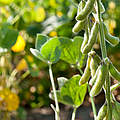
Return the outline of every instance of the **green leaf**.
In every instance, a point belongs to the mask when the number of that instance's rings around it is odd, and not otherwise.
[[[80,62],[80,61],[82,57],[82,59],[86,56],[82,54],[80,50],[83,40],[83,37],[77,36],[76,37],[75,36],[73,40],[69,39],[63,39],[61,43],[62,43],[63,49],[61,55],[61,59],[69,63],[70,64],[76,64]]]
[[[39,53],[41,52],[36,49],[30,48],[31,53],[36,57],[42,61],[48,63],[48,61],[46,61],[44,57]]]
[[[11,49],[11,48],[15,43],[17,39],[18,35],[18,31],[12,29],[6,28],[2,28],[0,31],[0,37],[1,35],[0,40],[0,47],[4,48]]]
[[[72,97],[66,96],[61,96],[61,91],[59,90],[56,91],[58,101],[61,103],[65,104],[66,105],[74,106],[74,104],[71,98]],[[49,96],[53,101],[54,99],[54,95],[52,90],[49,95]]]
[[[45,60],[49,61],[51,63],[55,63],[59,60],[61,53],[62,48],[59,40],[56,36],[55,38],[53,38],[48,41],[41,47],[40,51],[41,55],[45,58]]]
[[[72,102],[73,100],[74,106],[79,107],[83,102],[87,89],[87,84],[86,84],[79,86],[79,81],[81,77],[80,75],[74,75],[72,78],[67,81],[61,89],[61,95],[63,98],[67,97],[71,98]]]
[[[86,84],[79,86],[79,81],[81,77],[80,75],[75,75],[70,79],[69,80],[63,77],[60,77],[58,81],[59,87],[60,85],[60,90],[57,90],[56,94],[57,92],[57,95],[58,101],[64,104],[73,106],[74,107],[79,107],[83,102],[87,89],[87,84]],[[54,95],[52,90],[51,93],[49,95],[50,98],[54,100]]]
[[[36,43],[35,44],[35,48],[40,51],[40,49],[44,43],[48,41],[49,37],[41,34],[37,34]]]
[[[68,79],[64,77],[59,77],[60,78],[57,78],[58,83],[60,90],[64,84],[68,81]]]

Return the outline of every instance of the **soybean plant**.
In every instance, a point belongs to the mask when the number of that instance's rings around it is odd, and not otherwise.
[[[50,38],[47,36],[40,34],[38,34],[36,40],[35,49],[32,48],[30,49],[33,55],[44,62],[49,65],[49,70],[50,78],[53,90],[50,92],[49,97],[53,100],[55,100],[55,106],[52,104],[51,106],[55,113],[55,118],[56,120],[60,120],[60,115],[59,102],[73,107],[73,109],[72,120],[75,120],[75,114],[78,107],[83,103],[86,92],[88,87],[89,92],[92,103],[92,106],[95,120],[112,120],[112,118],[115,120],[119,120],[120,118],[120,103],[118,103],[115,99],[113,94],[112,93],[116,88],[120,86],[120,73],[114,66],[107,56],[106,43],[107,42],[111,44],[112,46],[116,46],[119,42],[119,38],[112,36],[108,31],[107,27],[104,23],[102,17],[102,15],[105,11],[105,9],[101,1],[102,0],[81,0],[78,6],[77,14],[76,18],[77,22],[73,28],[73,32],[76,33],[81,32],[79,31],[84,30],[84,38],[80,36],[77,36],[72,39],[65,37],[58,37]],[[80,74],[74,75],[70,78],[61,77],[57,78],[58,86],[59,84],[59,88],[60,89],[56,90],[52,69],[52,65],[58,62],[59,60],[60,59],[68,63],[73,67],[79,70],[82,75],[82,76],[78,75]],[[103,89],[104,89],[106,100],[104,104],[100,109],[97,115],[96,111],[95,104],[94,105],[93,97],[98,95],[101,91]],[[100,42],[102,57],[101,57],[94,51],[93,46],[96,42],[98,38],[99,36],[100,38]],[[111,79],[110,81],[110,76],[117,80],[119,82],[112,86],[110,85]],[[83,73],[81,69],[82,68],[83,68],[87,59],[86,66],[86,67]],[[92,86],[91,91],[89,86]],[[90,18],[93,17],[94,21]]]
[[[85,35],[87,30],[88,36],[84,36],[84,40],[82,44],[82,47],[81,52],[84,54],[88,54],[88,58],[86,67],[84,72],[79,82],[80,84],[81,85],[89,81],[89,82],[89,83],[92,87],[91,91],[90,92],[90,96],[93,97],[99,94],[102,89],[103,88],[105,92],[106,99],[105,103],[101,108],[97,116],[96,114],[95,107],[92,109],[95,111],[94,114],[95,120],[104,120],[102,119],[108,120],[112,120],[112,118],[116,120],[120,119],[120,113],[119,109],[118,112],[115,104],[116,101],[110,90],[110,76],[119,81],[120,81],[120,72],[114,67],[112,63],[107,56],[106,44],[105,40],[106,41],[113,46],[116,46],[119,42],[119,38],[113,36],[109,33],[107,28],[103,21],[102,17],[102,13],[105,12],[104,6],[100,0],[88,0],[86,3],[86,4],[82,10],[77,14],[76,20],[78,21],[82,21],[85,19],[89,21],[87,23],[89,24],[90,18],[91,13],[92,14],[95,20],[92,24],[94,25],[90,28],[90,27],[88,24],[88,28],[85,28]],[[99,57],[98,56],[96,61],[95,55],[95,53],[93,50],[93,46],[96,41],[97,36],[98,37],[98,33],[100,37],[100,43],[102,55],[102,58]],[[111,90],[112,89],[113,90],[114,86],[116,89],[119,85],[119,83],[116,85],[112,86]],[[90,81],[89,80],[90,76],[92,76],[91,77]],[[112,108],[113,106],[113,110],[112,112]],[[81,29],[83,28],[78,28]],[[113,117],[112,115],[113,112]],[[90,33],[89,31],[90,29]]]

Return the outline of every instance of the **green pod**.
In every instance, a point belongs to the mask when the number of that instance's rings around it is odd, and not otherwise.
[[[117,108],[116,103],[114,103],[112,111],[113,119],[116,120],[120,120],[120,111],[117,110]]]
[[[89,84],[89,85],[93,86],[96,81],[97,78],[100,70],[101,66],[99,66],[96,71],[94,76],[90,79]]]
[[[101,1],[101,0],[100,1],[100,12],[103,13],[105,12],[105,8]]]
[[[86,4],[82,11],[76,16],[76,20],[82,20],[86,18],[91,12],[94,6],[95,0],[88,0],[86,3]]]
[[[82,43],[81,47],[81,51],[82,51],[88,42],[89,39],[88,32],[89,31],[85,30],[83,43]]]
[[[82,76],[79,82],[79,85],[85,84],[89,79],[91,75],[90,68],[90,61],[91,59],[88,55],[87,63],[86,67]]]
[[[97,69],[98,65],[97,61],[93,58],[95,57],[91,57],[90,68],[91,72],[91,76],[94,77],[95,74]]]
[[[98,54],[97,55],[95,51],[92,51],[87,54],[92,57],[93,57],[96,62],[98,63],[96,64],[100,64],[101,60],[100,56]]]
[[[114,66],[110,61],[109,68],[110,75],[112,76],[112,77],[120,82],[120,73]]]
[[[109,33],[107,28],[105,24],[103,22],[103,26],[105,37],[108,43],[109,42],[112,46],[116,46],[119,42],[120,41],[118,37],[113,36]]]
[[[87,20],[82,20],[84,21],[77,21],[77,22],[74,26],[72,30],[74,33],[77,33],[84,29],[86,21]]]
[[[91,72],[91,75],[93,78],[95,74],[99,64],[100,64],[101,60],[99,56],[98,56],[93,50],[91,54],[91,51],[89,55],[91,56],[90,68]]]
[[[100,5],[99,3],[100,7],[100,12],[103,13],[105,12],[105,8],[101,1],[102,0],[99,0]],[[97,9],[96,5],[94,10],[93,8],[93,13],[97,14]]]
[[[96,119],[97,120],[103,120],[105,117],[107,113],[107,104],[105,103],[100,109],[98,113],[98,115]]]
[[[80,13],[85,6],[85,1],[81,0],[78,6],[77,13],[77,15]]]
[[[116,101],[115,100],[115,105],[117,110],[120,116],[120,103]]]
[[[97,36],[99,27],[99,24],[96,22],[95,22],[93,27],[92,28],[90,36],[87,44],[82,51],[83,54],[86,54],[91,51],[91,50],[93,46],[96,41]]]
[[[92,88],[90,92],[90,96],[94,97],[95,96],[99,94],[102,89],[103,85],[104,85],[107,74],[107,65],[104,63],[103,62],[101,66],[100,64],[100,69],[96,80],[95,83]]]

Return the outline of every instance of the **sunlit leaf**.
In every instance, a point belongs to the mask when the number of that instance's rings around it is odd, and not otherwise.
[[[60,77],[58,81],[59,82],[60,90],[57,90],[57,95],[58,101],[64,104],[73,106],[74,107],[79,107],[83,102],[85,95],[87,91],[87,84],[86,84],[79,86],[79,81],[81,77],[80,75],[74,75],[73,77],[69,79],[69,80],[63,77]],[[54,96],[53,91],[52,91],[49,96],[50,96],[50,98],[54,100]]]
[[[41,34],[37,34],[36,43],[35,42],[35,47],[37,50],[41,50],[40,49],[44,43],[48,41],[49,37]]]
[[[87,84],[86,84],[79,86],[79,81],[81,77],[80,75],[74,75],[72,78],[67,81],[61,89],[61,97],[62,95],[64,99],[65,97],[68,98],[70,97],[74,104],[74,106],[79,107],[83,102],[87,89]]]
[[[61,55],[61,59],[69,63],[70,64],[76,64],[80,62],[82,57],[82,60],[85,60],[83,58],[86,56],[82,54],[80,50],[83,40],[83,38],[79,36],[76,37],[73,38],[75,39],[63,39],[62,42],[63,49]]]
[[[48,41],[41,47],[40,52],[43,57],[48,61],[51,63],[55,63],[59,60],[61,53],[62,48],[59,40],[56,36],[55,38],[53,38]]]

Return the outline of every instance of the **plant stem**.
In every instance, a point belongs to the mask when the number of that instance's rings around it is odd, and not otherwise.
[[[75,107],[74,107],[72,115],[72,119],[70,120],[75,120],[75,116],[77,108]]]
[[[99,0],[97,0],[97,4],[98,10],[97,9],[98,18],[100,33],[100,44],[101,48],[102,56],[103,59],[107,57],[107,54],[105,40],[104,36],[103,25],[101,20],[100,5]],[[112,120],[112,111],[111,107],[110,94],[110,83],[109,72],[106,79],[106,91],[105,89],[107,104],[107,106],[108,110],[107,108],[108,112],[108,120]]]
[[[97,115],[96,110],[95,104],[92,96],[90,96],[92,106],[94,117],[95,120],[96,120]],[[88,91],[90,94],[90,86],[88,84]]]
[[[49,64],[49,73],[51,82],[54,95],[56,108],[55,117],[56,115],[56,120],[60,120],[59,113],[59,106],[57,98],[56,90],[54,80],[52,71],[51,64]]]

